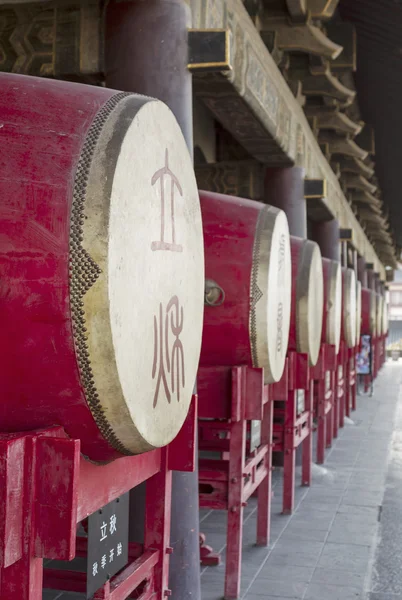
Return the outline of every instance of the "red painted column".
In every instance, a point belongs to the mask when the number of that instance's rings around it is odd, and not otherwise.
[[[312,240],[316,242],[319,246],[323,257],[329,259],[340,262],[339,226],[337,219],[331,219],[330,221],[320,222],[316,222],[312,224]]]
[[[305,173],[303,168],[297,167],[291,167],[287,168],[270,168],[266,169],[264,202],[281,209],[286,213],[289,225],[290,234],[303,239],[307,238],[307,218],[306,201],[304,197],[304,179]]]
[[[111,0],[106,10],[105,52],[106,86],[125,91],[132,91],[160,99],[166,103],[173,112],[181,127],[191,153],[193,152],[192,92],[192,77],[187,68],[188,58],[187,30],[191,25],[191,10],[184,0],[146,0],[124,1]],[[198,473],[184,473],[174,472],[172,484],[172,514],[170,544],[174,549],[170,562],[170,586],[174,600],[200,600],[200,578],[198,500]],[[140,540],[143,535],[144,489],[136,489],[131,495],[131,522],[131,535]]]

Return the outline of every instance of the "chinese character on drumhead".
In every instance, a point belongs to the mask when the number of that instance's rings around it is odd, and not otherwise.
[[[173,296],[169,302],[164,313],[162,303],[160,303],[159,310],[159,318],[154,314],[154,356],[152,372],[152,377],[154,380],[158,371],[158,373],[153,405],[155,409],[157,404],[161,386],[163,385],[164,390],[167,401],[170,403],[172,394],[176,392],[178,403],[180,400],[180,389],[185,386],[184,350],[180,337],[183,327],[184,316],[182,307],[177,296]],[[171,378],[166,377],[168,372]],[[170,338],[173,334],[173,340]]]
[[[109,555],[109,562],[113,562],[114,556],[114,549],[111,549]]]
[[[104,541],[107,537],[107,523],[103,522],[104,523],[100,526],[101,532],[101,536],[100,541]]]
[[[102,569],[104,569],[107,563],[107,560],[106,555],[103,555],[101,561],[101,565]]]
[[[120,543],[118,543],[117,548],[117,556],[118,556],[122,555],[123,547],[122,549],[122,544]]]
[[[92,575],[95,577],[98,573],[98,563],[96,562],[94,563],[93,564],[92,571]]]
[[[180,195],[183,196],[183,190],[177,177],[171,170],[169,166],[169,156],[168,149],[165,150],[165,165],[160,169],[155,172],[151,180],[151,184],[155,185],[159,180],[160,184],[161,218],[160,240],[152,242],[151,247],[152,251],[160,250],[164,250],[176,252],[183,252],[183,247],[176,243],[175,218],[175,190],[177,189]],[[170,214],[167,218],[167,212],[165,192],[165,183],[170,184]],[[170,231],[171,241],[166,241],[165,237],[168,227],[168,221],[170,221]]]

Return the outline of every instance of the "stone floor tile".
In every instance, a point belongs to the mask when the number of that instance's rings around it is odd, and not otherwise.
[[[334,585],[350,587],[356,587],[363,589],[365,581],[365,573],[362,573],[337,569],[317,567],[314,571],[311,578],[311,583],[322,583],[330,585]]]
[[[321,583],[311,583],[308,588],[303,600],[360,600],[362,597],[362,590],[358,587],[351,587],[328,585]]]
[[[353,544],[344,544],[326,543],[319,560],[318,566],[360,572],[366,571],[370,556],[370,548],[365,546],[357,546]]]
[[[266,597],[267,595],[275,597],[292,598],[302,598],[307,588],[307,582],[300,582],[290,581],[286,579],[268,580],[262,580],[258,579],[248,590],[248,594],[260,595],[262,597]]]

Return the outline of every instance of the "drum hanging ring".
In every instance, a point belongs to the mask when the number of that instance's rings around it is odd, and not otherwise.
[[[204,302],[206,305],[215,307],[220,306],[224,303],[225,299],[225,292],[215,281],[208,279],[205,280],[205,285]]]

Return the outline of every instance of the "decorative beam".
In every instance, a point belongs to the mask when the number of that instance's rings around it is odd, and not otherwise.
[[[318,179],[305,179],[304,184],[304,197],[307,199],[321,199],[326,197],[327,193],[327,187],[326,180]]]
[[[53,77],[61,79],[74,77],[88,83],[99,83],[103,78],[103,67],[101,55],[102,38],[101,31],[101,9],[98,0],[76,1],[66,3],[37,3],[25,4],[14,2],[0,8],[0,71],[27,75]]]
[[[382,205],[382,201],[377,198],[368,192],[364,191],[353,191],[351,194],[352,201],[357,203],[361,203],[371,207],[375,207],[380,208]]]
[[[366,124],[356,140],[357,143],[371,155],[375,155],[375,135],[374,128],[371,126]]]
[[[200,165],[195,165],[195,172],[197,183],[199,189],[208,191],[257,200],[263,199],[264,181],[264,169],[262,165],[256,161],[230,161]]]
[[[188,68],[192,71],[202,72],[225,71],[232,70],[230,52],[230,31],[223,29],[202,30],[190,29],[188,34],[189,54],[189,59]]]
[[[342,228],[339,232],[339,238],[341,242],[346,242],[344,241],[351,242],[353,241],[353,231],[352,229],[348,229]]]
[[[340,187],[337,179],[322,153],[303,112],[280,73],[249,16],[241,0],[194,0],[193,27],[199,29],[231,29],[233,68],[232,72],[193,74],[194,94],[202,100],[215,117],[247,151],[251,156],[266,164],[281,166],[296,164],[304,168],[307,177],[321,177],[327,179],[328,189],[327,197],[321,202],[331,217],[338,219],[340,226],[354,228],[355,248],[369,262],[374,262],[377,270],[382,272],[383,268],[361,225],[357,221]]]

